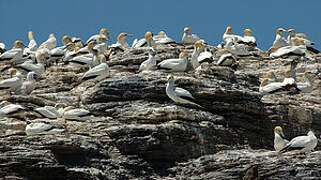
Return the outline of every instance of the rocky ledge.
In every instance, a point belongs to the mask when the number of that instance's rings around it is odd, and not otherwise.
[[[296,57],[269,59],[265,53],[258,53],[254,56],[240,57],[236,68],[220,66],[209,63],[204,71],[196,73],[192,71],[181,73],[174,73],[176,84],[192,93],[196,100],[203,108],[175,103],[167,97],[165,90],[168,72],[160,71],[137,73],[140,63],[149,58],[146,50],[128,50],[124,52],[116,52],[112,54],[108,63],[111,69],[110,77],[103,79],[95,79],[78,82],[85,70],[62,65],[48,68],[45,74],[38,77],[35,90],[28,96],[14,95],[1,97],[13,103],[25,106],[25,110],[0,119],[0,177],[6,179],[175,179],[317,179],[321,178],[320,146],[317,147],[317,151],[306,155],[293,152],[282,154],[273,151],[274,126],[279,125],[283,127],[287,140],[305,133],[312,128],[319,137],[321,130],[321,54],[311,54],[313,60],[306,62],[299,60],[296,70],[299,82],[304,71],[311,71],[313,82],[313,91],[309,93],[290,94],[286,93],[271,94],[263,96],[258,92],[261,77],[269,70],[274,70],[278,77],[283,77],[283,72]],[[73,119],[49,119],[42,117],[34,108],[61,103],[90,110],[90,115]],[[169,45],[157,48],[157,57],[161,60],[178,56],[179,52],[185,49],[191,52],[192,48],[179,45]],[[53,126],[47,131],[34,134],[26,134],[25,127],[32,122],[42,122]],[[1,77],[6,78],[8,74]]]

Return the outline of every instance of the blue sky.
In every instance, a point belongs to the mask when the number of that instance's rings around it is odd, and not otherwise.
[[[18,39],[23,40],[27,45],[28,41],[27,32],[30,30],[34,31],[34,35],[36,40],[39,44],[47,39],[50,33],[54,32],[61,45],[61,39],[63,35],[77,36],[85,40],[91,35],[96,34],[102,26],[110,30],[111,40],[115,41],[119,32],[126,32],[134,34],[134,38],[129,38],[129,43],[135,38],[142,38],[146,31],[151,31],[156,34],[159,30],[164,30],[171,37],[177,41],[181,41],[182,31],[185,26],[191,27],[192,31],[197,34],[209,44],[214,45],[220,43],[226,26],[232,26],[232,34],[242,34],[244,28],[250,28],[257,40],[259,47],[266,50],[270,47],[274,40],[276,28],[280,27],[287,28],[293,28],[300,32],[305,32],[308,38],[316,43],[315,47],[321,50],[321,0],[315,0],[296,1],[284,0],[267,0],[263,1],[251,0],[244,0],[216,1],[212,0],[204,1],[181,1],[169,0],[155,1],[151,0],[123,1],[82,0],[53,0],[49,1],[41,0],[36,1],[28,0],[0,0],[0,14],[1,18],[0,35],[0,42],[4,42],[8,47],[12,47],[13,42]]]

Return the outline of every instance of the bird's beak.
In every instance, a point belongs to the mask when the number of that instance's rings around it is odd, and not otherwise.
[[[29,47],[27,46],[26,45],[22,43],[22,45],[25,47]]]
[[[127,34],[127,37],[133,37],[135,35],[131,34]]]

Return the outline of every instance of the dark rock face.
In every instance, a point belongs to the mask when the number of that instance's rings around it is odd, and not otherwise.
[[[210,63],[206,73],[187,72],[174,74],[177,86],[189,90],[203,108],[175,103],[167,97],[165,90],[167,72],[157,71],[146,73],[136,73],[140,63],[148,58],[145,50],[130,50],[123,53],[117,52],[113,53],[110,60],[111,74],[107,79],[92,79],[79,84],[76,80],[84,74],[80,69],[76,70],[68,67],[54,67],[47,69],[49,73],[40,77],[35,91],[29,96],[13,95],[7,98],[10,102],[22,105],[28,109],[23,113],[0,119],[0,177],[10,179],[288,179],[321,178],[320,150],[307,155],[292,152],[281,155],[273,151],[273,127],[281,124],[288,139],[304,134],[312,127],[318,136],[321,131],[321,94],[320,54],[313,55],[314,60],[309,62],[300,61],[297,67],[298,82],[306,69],[313,74],[313,92],[291,95],[286,93],[261,96],[258,92],[260,83],[259,78],[265,75],[268,70],[273,69],[278,77],[283,77],[283,73],[293,58],[270,60],[263,54],[257,57],[252,56],[240,58],[236,70],[229,67],[220,67]],[[55,105],[55,103],[64,103],[89,110],[91,115],[71,120],[59,118],[51,120],[42,117],[33,109],[47,105]],[[184,48],[191,52],[192,48],[179,45],[169,45],[157,48],[159,60],[176,57]],[[28,122],[44,122],[52,125],[54,129],[40,134],[26,136],[25,129]]]

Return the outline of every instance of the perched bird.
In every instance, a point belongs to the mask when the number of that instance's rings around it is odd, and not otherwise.
[[[319,50],[312,47],[315,43],[307,39],[306,35],[303,33],[298,33],[297,32],[296,37],[302,40],[306,46],[307,48],[307,50],[311,51],[317,54],[320,52]]]
[[[104,43],[104,39],[103,36],[99,35],[99,37],[98,35],[95,41],[95,44],[93,48],[94,49],[98,51],[98,55],[99,54],[107,53],[108,47],[106,43],[105,41]]]
[[[186,28],[185,26],[184,31],[182,38],[182,43],[185,44],[193,44],[197,41],[201,39],[195,34],[191,34],[191,28],[187,27]]]
[[[21,60],[23,55],[24,48],[26,47],[28,47],[21,42],[23,41],[18,40],[14,42],[14,47],[10,50],[7,51],[0,55],[0,61],[8,61],[15,62],[13,61]]]
[[[35,88],[35,82],[36,82],[34,78],[35,73],[33,72],[29,72],[27,75],[27,81],[25,81],[23,82],[21,87],[17,90],[16,94],[20,94],[27,95],[31,93]]]
[[[106,59],[105,55],[101,54],[98,57],[98,58],[100,62],[100,64],[87,71],[82,77],[81,79],[84,80],[95,78],[99,76],[104,76],[104,77],[108,75],[109,73],[109,67],[106,61]]]
[[[190,104],[195,105],[200,107],[201,106],[192,101],[195,101],[195,99],[191,94],[191,93],[186,90],[175,86],[174,81],[174,76],[172,75],[170,75],[166,78],[168,78],[168,82],[166,88],[166,93],[170,99],[172,99],[174,102],[184,104]]]
[[[305,82],[300,82],[302,83],[297,82],[296,84],[298,89],[302,92],[311,92],[312,90],[312,82],[310,76],[308,72],[304,72],[304,76]]]
[[[39,122],[35,122],[37,123],[31,122],[33,123],[28,124],[26,127],[25,131],[27,135],[32,135],[42,133],[50,130],[54,127],[52,125],[45,123]]]
[[[98,57],[98,51],[94,49],[93,48],[95,42],[94,41],[90,41],[86,47],[87,48],[91,55],[92,56],[85,55],[77,56],[72,58],[68,60],[68,63],[72,63],[80,65],[85,65],[87,64],[93,67],[98,64],[99,64]]]
[[[72,39],[72,41],[75,45],[75,46],[80,48],[84,47],[84,43],[83,42],[80,38],[76,37],[72,37],[71,41]]]
[[[0,56],[2,54],[6,51],[6,47],[4,43],[0,43]]]
[[[181,52],[178,59],[168,59],[164,60],[157,65],[158,70],[159,69],[163,69],[174,72],[183,72],[185,71],[187,67],[188,61],[187,56],[188,58],[188,53],[184,51],[182,52]]]
[[[57,42],[55,37],[53,33],[51,35],[50,33],[48,40],[47,40],[40,45],[39,48],[46,48],[50,50],[54,49],[56,46]]]
[[[277,48],[274,46],[271,47],[268,52],[270,58],[276,58],[288,55],[291,55],[304,56],[306,52],[306,46],[304,45],[302,45],[302,41],[297,38],[292,38],[293,45],[291,46],[287,46],[279,48]]]
[[[286,30],[282,28],[278,28],[276,31],[276,36],[272,46],[276,48],[276,49],[290,45],[288,44],[286,40],[282,38],[282,33],[287,33],[287,31]]]
[[[35,109],[35,111],[39,113],[43,116],[50,119],[55,119],[59,116],[58,109],[56,107],[50,106],[43,106],[45,107],[40,107]]]
[[[252,35],[252,31],[249,29],[245,29],[244,32],[243,37],[240,41],[239,43],[243,43],[247,45],[255,47],[257,46],[256,42],[256,38],[253,36]]]
[[[125,39],[127,38],[125,37],[131,37],[134,35],[125,33],[120,33],[118,36],[116,44],[113,44],[109,47],[114,48],[118,48],[122,50],[123,51],[129,48],[129,46]]]
[[[63,46],[57,47],[51,50],[50,51],[50,56],[53,57],[58,57],[60,58],[64,56],[66,51],[67,51],[66,44],[67,46],[67,44],[72,42],[70,37],[66,35],[64,37],[63,35],[62,42]]]
[[[73,119],[85,116],[91,113],[89,112],[91,111],[89,111],[85,109],[77,108],[72,107],[74,106],[69,106],[65,108],[64,108],[62,112],[61,117],[65,118],[66,119]]]
[[[16,113],[22,110],[25,110],[26,108],[20,105],[13,104],[9,103],[11,102],[5,101],[5,106],[0,109],[0,117],[5,117],[12,114]]]
[[[230,66],[236,62],[237,60],[231,53],[230,54],[226,48],[225,48],[221,50],[220,51],[220,56],[217,62],[216,61],[216,65],[226,66]]]
[[[285,138],[282,128],[280,126],[276,126],[274,129],[274,149],[277,151],[279,151],[284,148],[289,141],[286,139]]]
[[[157,35],[153,36],[153,40],[154,40],[156,44],[166,44],[175,43],[175,41],[167,36],[165,32],[163,31],[159,31]]]
[[[309,152],[313,150],[317,145],[318,140],[317,139],[314,133],[310,130],[307,134],[307,136],[299,136],[294,138],[284,147],[279,151],[283,153],[291,150],[301,150],[301,152]]]
[[[234,41],[230,39],[227,40],[226,47],[227,50],[234,55],[242,55],[240,56],[250,55],[250,52],[247,50],[245,45],[244,44],[234,43],[238,41],[238,38],[236,37],[234,37]]]
[[[292,45],[292,37],[293,39],[296,35],[296,33],[295,29],[290,29],[286,31],[289,33],[289,34],[287,38],[287,42],[291,47]]]
[[[45,59],[46,58],[45,54],[41,53],[38,53],[36,58],[37,60],[37,64],[34,64],[34,63],[30,61],[26,61],[23,63],[16,66],[16,68],[22,69],[28,72],[34,71],[33,72],[36,74],[40,75],[44,73],[45,69],[44,65]]]
[[[263,78],[260,85],[259,90],[259,91],[262,95],[269,94],[279,91],[284,90],[283,87],[284,89],[284,83],[280,82],[275,82],[269,83],[269,79],[267,78]]]
[[[30,54],[31,52],[35,52],[37,49],[37,44],[35,40],[34,41],[34,36],[32,31],[29,31],[28,34],[29,42],[28,47],[24,49],[24,53],[22,54]]]
[[[152,48],[150,48],[149,51],[149,55],[148,59],[141,63],[141,64],[139,68],[139,72],[146,71],[155,70],[156,68],[156,63],[157,65],[156,58],[156,54],[157,54],[155,50]]]
[[[266,76],[267,79],[268,77],[268,83],[277,82],[277,79],[273,71],[269,71]]]
[[[196,69],[199,65],[200,67],[200,64],[198,60],[198,58],[200,54],[204,47],[204,40],[199,40],[194,43],[194,48],[193,52],[191,56],[191,63],[193,67],[193,69]]]
[[[290,85],[295,85],[296,83],[295,79],[292,77],[292,74],[291,69],[286,69],[285,72],[285,77],[283,81],[283,85],[285,86]]]
[[[223,40],[225,43],[229,43],[227,42],[231,41],[235,43],[242,40],[243,38],[240,36],[239,35],[235,35],[231,34],[231,31],[232,29],[229,25],[226,29],[225,33],[223,35]]]
[[[87,45],[90,41],[94,41],[97,37],[97,36],[101,35],[106,42],[110,41],[109,40],[109,32],[106,28],[102,28],[99,33],[99,34],[94,35],[89,38],[86,42]]]
[[[10,71],[10,73],[16,73],[16,77],[15,77],[8,79],[7,79],[0,81],[0,90],[8,90],[10,92],[14,92],[22,85],[24,76],[16,69],[15,68],[11,68]]]
[[[153,35],[152,33],[148,31],[147,33],[146,31],[144,38],[140,39],[141,40],[136,39],[133,41],[132,46],[134,48],[144,47],[145,46],[150,47],[154,47],[155,45],[155,41],[153,39]]]

